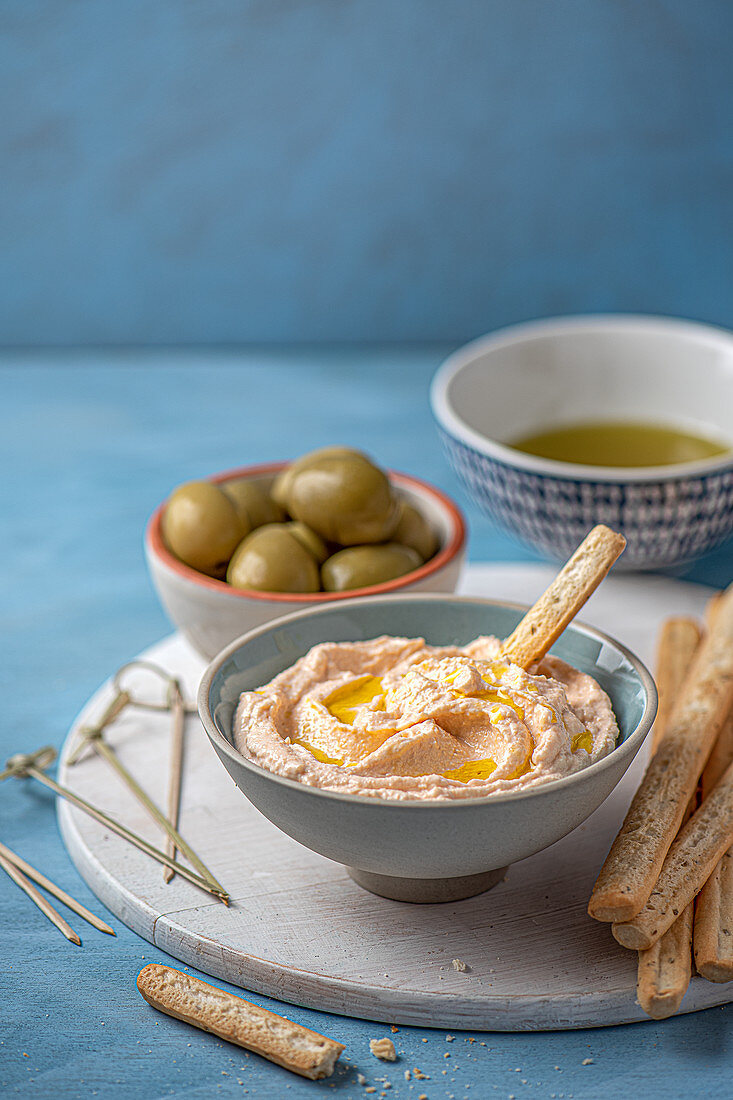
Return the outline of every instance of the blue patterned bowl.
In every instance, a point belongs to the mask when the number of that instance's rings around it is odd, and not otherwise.
[[[733,334],[718,328],[673,319],[617,315],[553,319],[514,326],[468,344],[451,355],[438,371],[431,386],[431,404],[449,460],[477,505],[503,528],[550,559],[563,560],[570,555],[593,524],[603,522],[626,535],[628,546],[616,568],[657,569],[686,563],[719,546],[733,534],[733,450],[704,461],[656,467],[616,468],[577,465],[534,457],[513,449],[509,441],[531,433],[575,422],[604,420],[670,423],[733,444]]]

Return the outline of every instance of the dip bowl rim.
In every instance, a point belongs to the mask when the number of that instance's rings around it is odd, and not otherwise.
[[[408,808],[423,811],[457,812],[460,808],[473,808],[532,799],[583,783],[618,764],[620,754],[628,759],[621,775],[625,773],[650,731],[657,713],[658,693],[651,673],[635,653],[612,636],[576,619],[565,628],[610,646],[625,658],[637,676],[644,693],[644,708],[637,726],[604,757],[574,773],[519,791],[504,792],[472,798],[446,799],[391,799],[332,791],[298,782],[264,768],[243,756],[219,729],[210,706],[210,694],[214,679],[224,664],[244,645],[276,628],[334,611],[334,606],[329,604],[293,612],[279,617],[248,631],[232,642],[210,661],[201,679],[197,695],[198,713],[207,735],[219,756],[225,755],[235,767],[243,767],[257,778],[269,780],[285,789],[362,807],[369,806],[389,812],[404,811]],[[526,612],[531,605],[516,602],[467,595],[461,596],[448,593],[414,593],[407,592],[370,597],[358,596],[339,605],[338,610],[346,610],[351,606],[387,604],[403,601],[411,603],[428,602],[438,605],[449,603],[480,605]]]
[[[529,454],[472,428],[463,418],[450,398],[450,386],[457,376],[485,354],[522,344],[537,338],[571,335],[581,333],[603,335],[603,330],[643,335],[688,336],[704,344],[715,345],[729,354],[733,374],[733,332],[721,326],[664,315],[624,313],[593,313],[542,318],[504,326],[458,347],[443,361],[433,376],[430,387],[430,402],[433,414],[441,429],[449,436],[480,454],[502,464],[539,477],[575,481],[591,481],[612,484],[678,481],[691,477],[719,474],[733,469],[733,447],[719,455],[687,462],[653,466],[603,466],[560,461]],[[679,424],[683,424],[684,416],[680,411]]]

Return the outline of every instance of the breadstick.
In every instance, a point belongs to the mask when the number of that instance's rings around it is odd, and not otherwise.
[[[733,589],[732,585],[727,591],[712,629],[699,646],[668,725],[597,879],[588,908],[589,914],[597,920],[617,922],[629,921],[642,911],[660,874],[665,858],[678,832],[684,812],[733,700]]]
[[[695,913],[694,932],[694,956],[697,970],[706,980],[714,982],[727,982],[733,980],[733,849],[729,848],[720,861],[698,896]]]
[[[696,967],[700,974],[709,981],[724,982],[733,980],[733,847],[723,856],[697,898],[694,925],[694,951]],[[733,712],[730,712],[720,732],[702,776],[703,798],[718,781],[721,775],[733,760]],[[720,595],[710,601],[708,609],[708,622],[713,621],[719,607]]]
[[[612,924],[612,933],[622,946],[637,950],[649,948],[662,936],[686,906],[693,900],[714,870],[716,865],[733,841],[733,763],[726,771],[716,786],[682,830],[670,848],[664,862],[658,879],[643,909],[632,920]]]
[[[287,1069],[313,1080],[330,1076],[341,1053],[345,1049],[343,1045],[233,995],[167,966],[152,963],[141,970],[137,980],[138,990],[151,1006],[167,1014],[254,1052]]]
[[[652,732],[652,752],[656,750],[669,723],[674,703],[687,673],[693,656],[701,637],[702,632],[699,624],[694,618],[680,617],[666,619],[661,629],[657,650],[656,673],[656,682],[658,693],[658,708]]]
[[[733,759],[733,709],[730,709],[722,726],[704,769],[701,778],[702,796],[704,799],[717,783]],[[723,594],[718,594],[709,601],[706,614],[706,619],[709,630],[713,626],[719,613]]]
[[[703,798],[707,797],[708,793],[717,783],[733,759],[733,711],[730,711],[727,716],[719,733],[702,774],[701,784]]]
[[[691,902],[663,936],[650,949],[638,951],[637,998],[643,1010],[651,1017],[658,1020],[665,1019],[677,1012],[689,985],[691,975],[693,918],[694,906]]]
[[[725,590],[716,592],[709,600],[706,609],[705,618],[708,629],[711,628],[720,609],[721,604],[725,594]]]
[[[651,947],[638,953],[637,988],[637,999],[643,1010],[654,1019],[664,1019],[676,1013],[689,986],[691,975],[692,938],[694,905],[690,903],[665,934]],[[663,735],[674,705],[674,701],[686,676],[701,635],[701,629],[696,620],[688,618],[670,618],[662,625],[657,654],[656,678],[660,701],[653,731],[653,750],[658,745]],[[696,791],[686,809],[684,821],[690,818],[698,803]]]
[[[598,525],[592,529],[546,591],[526,614],[502,647],[504,655],[515,664],[527,668],[542,658],[593,593],[622,552],[626,544],[625,538],[604,525]]]

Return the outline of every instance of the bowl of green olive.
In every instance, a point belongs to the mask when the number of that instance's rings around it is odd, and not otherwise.
[[[453,592],[457,585],[465,552],[466,532],[462,513],[443,492],[411,475],[383,470],[364,453],[345,447],[326,447],[289,462],[250,466],[178,485],[152,515],[145,534],[145,551],[151,577],[162,604],[173,624],[207,660],[247,631],[290,612],[354,597],[405,591]]]

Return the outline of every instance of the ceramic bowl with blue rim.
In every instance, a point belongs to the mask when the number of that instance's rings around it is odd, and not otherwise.
[[[602,522],[626,535],[627,547],[616,568],[650,570],[683,565],[720,546],[733,535],[733,333],[710,326],[668,318],[613,315],[550,319],[513,326],[477,340],[456,351],[441,365],[431,385],[431,405],[448,458],[476,505],[510,534],[551,560],[566,560],[592,526]],[[699,434],[720,444],[720,454],[693,462],[637,467],[585,466],[538,457],[513,448],[512,441],[558,426],[601,421],[656,424]]]
[[[443,594],[395,595],[356,598],[287,615],[251,631],[228,646],[206,669],[198,694],[199,714],[216,753],[243,795],[278,828],[310,849],[345,866],[356,881],[372,892],[401,901],[430,902],[458,900],[484,891],[504,876],[508,865],[544,849],[585,821],[612,791],[630,765],[655,719],[657,696],[653,680],[641,661],[620,643],[588,626],[573,623],[550,651],[595,678],[610,697],[621,733],[615,748],[608,756],[569,776],[522,791],[454,801],[386,800],[323,790],[269,772],[242,756],[233,745],[232,724],[240,693],[263,685],[319,643],[367,640],[384,634],[423,638],[432,645],[465,644],[480,635],[508,636],[528,608],[514,604]]]

